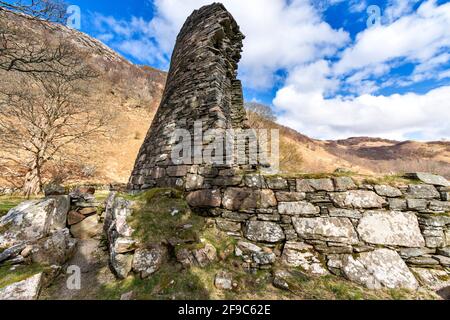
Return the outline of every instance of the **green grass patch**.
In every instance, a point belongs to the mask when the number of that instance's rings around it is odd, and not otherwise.
[[[134,237],[143,243],[159,243],[164,240],[175,239],[182,240],[179,242],[192,243],[198,242],[200,232],[204,229],[205,219],[192,213],[181,192],[171,189],[156,188],[135,196],[124,197],[134,202],[134,211],[128,222],[135,231]]]
[[[0,266],[0,289],[14,283],[24,280],[34,275],[43,271],[44,269],[43,267],[35,264],[31,265],[21,266],[16,266],[15,270],[11,270],[11,266]]]
[[[180,299],[195,300],[203,300],[210,299],[209,292],[199,277],[192,269],[188,270],[181,270],[178,266],[171,264],[166,264],[155,274],[149,278],[143,280],[136,276],[131,276],[124,280],[115,282],[102,286],[98,294],[100,299],[113,300],[118,300],[123,293],[133,291],[133,298],[139,300],[176,300]]]
[[[9,210],[17,206],[21,203],[28,200],[30,200],[25,197],[15,196],[0,196],[0,217],[1,217],[7,214]]]

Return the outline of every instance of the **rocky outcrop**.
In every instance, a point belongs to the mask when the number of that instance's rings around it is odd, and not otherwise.
[[[37,300],[41,287],[43,278],[43,274],[39,273],[29,278],[19,282],[14,283],[10,285],[0,289],[0,300]]]
[[[51,231],[61,229],[66,227],[67,214],[69,210],[70,200],[67,196],[54,196],[41,200],[35,200],[27,201],[12,209],[5,216],[0,219],[0,230],[6,230],[0,233],[0,247],[10,247],[19,243],[24,242],[35,241],[48,236]]]

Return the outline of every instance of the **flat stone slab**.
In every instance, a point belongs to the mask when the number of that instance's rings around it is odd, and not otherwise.
[[[358,236],[349,218],[333,217],[304,218],[296,217],[292,218],[292,219],[295,230],[300,237],[304,239],[316,239],[320,240],[324,239],[331,241],[348,244],[353,244],[358,243]]]
[[[285,239],[284,233],[280,225],[276,223],[271,222],[259,221],[249,221],[246,225],[244,229],[244,234],[246,238],[252,241],[261,242],[276,243],[281,241]]]
[[[433,185],[438,186],[450,187],[450,182],[445,178],[441,176],[428,173],[418,172],[414,172],[416,173],[409,173],[405,174],[406,177],[420,180],[424,183]]]
[[[420,230],[418,220],[415,214],[411,212],[387,211],[366,211],[363,215],[356,230],[363,241],[371,244],[388,245],[393,245],[407,247],[421,247],[425,246],[425,241]]]
[[[370,252],[362,253],[355,257],[352,255],[344,255],[341,266],[343,274],[350,280],[365,286],[370,289],[380,289],[384,287],[392,289],[399,288],[403,288],[413,290],[417,289],[419,285],[416,279],[405,263],[395,251],[387,249],[378,249]]]
[[[37,300],[41,286],[43,274],[39,273],[29,278],[19,282],[14,283],[10,285],[0,289],[0,300]]]
[[[359,190],[355,190],[353,191],[342,192],[336,193],[330,193],[330,197],[334,204],[341,208],[369,209],[380,208],[387,202],[373,191]]]

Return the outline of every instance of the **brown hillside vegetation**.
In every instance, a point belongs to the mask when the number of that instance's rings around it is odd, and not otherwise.
[[[61,25],[49,23],[39,24],[20,15],[3,12],[1,19],[6,19],[20,29],[32,35],[35,39],[62,38],[68,40],[82,53],[86,56],[86,62],[96,70],[100,75],[87,89],[101,110],[106,109],[111,116],[108,126],[108,134],[104,136],[91,137],[88,144],[73,145],[65,151],[72,156],[63,162],[56,159],[46,168],[45,175],[46,182],[58,176],[66,183],[126,183],[134,164],[135,158],[143,141],[160,101],[166,77],[166,73],[147,66],[143,67],[134,65],[99,41],[80,32]],[[344,168],[360,174],[386,174],[413,171],[429,171],[450,177],[450,142],[432,142],[426,143],[410,141],[402,142],[373,138],[352,138],[344,140],[330,141],[315,140],[256,114],[250,113],[251,122],[255,128],[276,128],[280,130],[281,144],[281,168],[283,172],[299,172],[304,173],[333,172],[338,168]],[[15,184],[18,187],[21,182],[7,175],[9,171],[14,171],[14,164],[9,167],[0,169],[0,186]],[[0,71],[0,88],[17,76],[14,71]]]

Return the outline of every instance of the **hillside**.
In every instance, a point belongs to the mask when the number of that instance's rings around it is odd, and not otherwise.
[[[89,143],[88,147],[74,146],[69,152],[75,155],[74,160],[60,168],[53,169],[61,171],[67,183],[126,183],[130,174],[137,154],[147,132],[160,101],[167,73],[145,66],[136,66],[99,41],[83,33],[60,25],[48,23],[44,26],[23,16],[3,12],[16,27],[33,34],[38,38],[50,37],[70,39],[80,52],[87,54],[88,63],[100,73],[100,77],[95,81],[95,85],[89,88],[90,94],[114,116],[109,125],[110,132],[107,137],[100,136]],[[327,141],[312,139],[293,130],[256,116],[252,122],[255,127],[278,128],[281,134],[281,168],[283,172],[294,172],[313,173],[332,172],[339,168],[345,168],[355,173],[380,175],[410,171],[431,171],[450,178],[450,142],[432,142],[426,143],[410,141],[402,142],[373,138],[350,138],[345,140]],[[10,75],[3,70],[0,74],[0,86]],[[0,179],[0,185],[8,185],[8,182]]]

